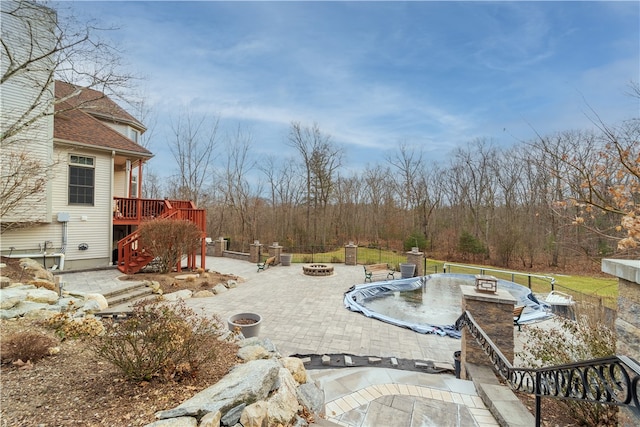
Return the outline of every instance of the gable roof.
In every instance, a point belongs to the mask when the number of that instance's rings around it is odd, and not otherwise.
[[[67,102],[71,107],[80,109],[87,113],[99,118],[129,125],[142,132],[146,131],[146,127],[134,117],[103,93],[96,90],[75,85],[57,80],[55,83],[55,99]]]
[[[95,112],[98,107],[103,106],[109,107],[111,119],[117,122],[129,124],[129,119],[136,121],[143,130],[144,126],[118,106],[101,92],[80,88],[64,83],[56,82],[56,96],[59,101],[55,104],[54,129],[54,139],[63,140],[67,142],[77,143],[120,152],[124,152],[142,157],[149,158],[153,156],[151,152],[102,122],[98,119],[99,115],[89,113],[85,107],[94,105],[88,109]],[[80,90],[80,95],[71,97],[63,102],[65,92],[68,96],[76,90]],[[116,115],[128,120],[115,119]],[[59,85],[64,88],[59,91]]]

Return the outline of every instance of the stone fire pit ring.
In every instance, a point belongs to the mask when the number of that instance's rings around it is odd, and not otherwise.
[[[309,264],[303,265],[303,274],[311,276],[329,276],[333,275],[334,271],[334,267],[327,264],[323,264],[315,263],[313,264]]]

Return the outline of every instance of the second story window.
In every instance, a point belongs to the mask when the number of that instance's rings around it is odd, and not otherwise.
[[[75,155],[69,156],[69,195],[68,199],[69,204],[94,205],[95,171],[94,158]]]
[[[139,135],[140,135],[139,131],[135,130],[136,129],[129,128],[129,138],[133,141],[137,143],[139,142]]]

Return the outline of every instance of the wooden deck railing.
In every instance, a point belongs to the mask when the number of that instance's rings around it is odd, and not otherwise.
[[[202,209],[196,209],[194,204],[190,201],[151,199],[135,199],[114,197],[113,225],[139,225],[143,222],[163,218],[169,218],[177,220],[186,220],[195,224],[202,231],[201,268],[205,267],[204,262],[206,251],[206,211]],[[139,234],[135,231],[118,242],[118,268],[126,274],[133,274],[141,269],[153,259],[152,255],[139,245]],[[196,268],[196,254],[187,254],[187,267]]]

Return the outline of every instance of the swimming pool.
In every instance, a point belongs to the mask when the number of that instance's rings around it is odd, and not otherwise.
[[[415,278],[394,280],[364,284],[352,287],[344,294],[344,305],[351,311],[360,312],[366,316],[422,333],[434,333],[458,338],[460,334],[453,325],[462,312],[461,306],[462,300],[461,286],[475,286],[475,275],[441,273]],[[525,309],[521,318],[522,322],[545,318],[551,315],[548,306],[538,301],[528,288],[509,281],[498,280],[498,287],[507,290],[516,300],[516,305],[524,305]]]

